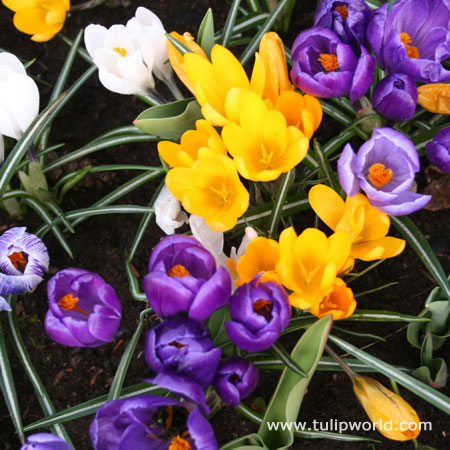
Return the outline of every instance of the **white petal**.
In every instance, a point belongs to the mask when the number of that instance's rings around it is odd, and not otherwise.
[[[174,197],[166,186],[164,186],[157,198],[154,205],[155,217],[157,225],[168,235],[174,234],[176,228],[180,228],[183,224],[188,223],[187,214],[181,210],[180,202]]]
[[[14,55],[10,53],[6,52],[0,52],[0,66],[6,66],[14,72],[18,74],[21,74],[26,75],[26,71],[23,65],[18,58]]]
[[[134,95],[138,94],[141,95],[145,95],[145,92],[138,87],[126,80],[115,75],[100,67],[99,70],[99,78],[104,87],[113,92],[126,95]]]
[[[131,37],[128,31],[124,25],[114,25],[109,28],[106,34],[105,40],[104,47],[108,49],[113,49],[117,47],[123,48],[129,53],[133,53],[136,49],[134,45]]]
[[[141,52],[139,50],[124,58],[120,57],[117,61],[117,69],[120,76],[135,85],[140,87],[141,90],[145,92],[146,88],[154,88],[154,81],[151,72],[143,63]]]
[[[100,48],[103,48],[104,46],[107,30],[104,26],[93,24],[86,26],[84,34],[84,39],[86,48],[91,58],[94,58],[95,51]]]
[[[0,104],[0,134],[13,138],[17,140],[21,138],[21,131],[14,119],[8,110]]]

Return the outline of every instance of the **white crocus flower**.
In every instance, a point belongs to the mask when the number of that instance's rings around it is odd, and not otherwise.
[[[188,222],[187,214],[181,210],[181,204],[172,194],[165,184],[154,203],[155,220],[158,226],[168,235],[174,234],[175,230]]]
[[[24,66],[16,56],[10,53],[4,52],[0,52],[0,134],[14,138],[18,140],[36,117],[39,111],[39,92],[35,82],[26,73]]]
[[[150,69],[145,65],[142,53],[140,48],[136,46],[128,29],[123,25],[114,25],[108,29],[100,25],[90,24],[85,30],[85,44],[88,52],[99,69],[99,78],[102,84],[108,89],[113,92],[121,94],[128,94],[145,95],[148,89],[153,89],[154,85],[154,80]]]

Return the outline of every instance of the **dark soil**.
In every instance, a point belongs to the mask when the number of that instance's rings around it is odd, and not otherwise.
[[[47,277],[64,268],[74,266],[97,272],[116,289],[124,309],[122,333],[113,343],[96,349],[66,348],[51,341],[44,332],[43,321],[47,307],[44,281],[33,294],[20,298],[17,309],[22,334],[31,357],[58,412],[108,392],[121,355],[138,321],[139,313],[146,305],[131,298],[125,273],[125,252],[131,245],[141,217],[136,215],[95,216],[77,226],[75,235],[65,234],[74,252],[74,261],[68,257],[50,233],[45,238],[51,257],[51,266]],[[129,124],[145,107],[139,100],[111,93],[101,86],[97,78],[93,76],[54,122],[51,144],[66,142],[58,154],[74,150],[106,131],[118,126]],[[407,314],[417,314],[422,310],[425,299],[435,284],[411,248],[407,248],[402,255],[381,265],[352,286],[356,294],[393,281],[400,282],[389,289],[358,299],[359,308],[392,310]],[[93,22],[109,26],[115,23],[125,23],[134,13],[136,6],[147,6],[160,16],[167,30],[196,32],[199,24],[208,7],[213,7],[217,30],[223,26],[228,6],[222,1],[195,0],[186,2],[160,1],[134,1],[127,7],[98,7],[92,10],[72,12],[63,31],[73,39],[79,29]],[[343,373],[317,372],[313,378],[301,410],[301,420],[311,425],[314,421],[366,421],[366,416],[354,397],[350,381]],[[0,6],[0,46],[26,60],[36,59],[29,72],[39,79],[54,83],[68,48],[58,37],[48,43],[37,45],[12,27],[10,11]],[[398,323],[346,324],[345,329],[370,333],[389,338],[372,346],[369,352],[389,363],[412,367],[420,366],[420,352],[409,345],[403,325]],[[49,174],[51,186],[64,174],[89,164],[95,165],[110,163],[158,164],[155,144],[135,144],[101,151]],[[65,211],[86,207],[138,174],[130,171],[89,175],[65,197],[62,207]],[[449,209],[438,209],[434,211],[421,211],[411,217],[436,249],[446,272],[450,273],[449,230]],[[432,421],[433,430],[421,433],[420,442],[442,450],[450,447],[447,438],[449,420],[446,415],[402,388],[402,394],[416,409],[422,421]],[[231,407],[224,407],[212,420],[219,444],[257,430],[257,426],[239,414]],[[13,351],[10,355],[24,423],[28,424],[42,418],[42,412],[32,387]],[[312,25],[314,2],[297,1],[293,16],[292,31],[284,42],[290,46],[297,32]],[[150,251],[163,235],[153,222],[133,262],[141,278],[145,273]],[[0,399],[0,449],[16,449],[20,447],[4,403]],[[92,416],[65,424],[77,450],[91,449],[88,431]],[[338,449],[367,449],[370,444],[302,439],[291,448]],[[152,375],[142,358],[143,342],[141,338],[130,366],[125,387]],[[259,396],[268,401],[279,376],[278,372],[265,371],[261,375],[261,382],[248,403]],[[141,188],[119,202],[146,206],[158,184],[159,180]],[[41,224],[40,219],[30,210],[22,221],[14,221],[4,215],[0,232],[12,226],[27,225],[30,232]],[[377,432],[360,433],[382,441],[376,448],[412,448],[411,444],[396,443],[382,438]],[[80,58],[76,64],[70,78],[71,83],[89,67]],[[319,140],[324,142],[333,134],[333,128],[324,125],[317,133]],[[312,224],[309,215],[298,215],[297,231]],[[41,83],[41,106],[45,105],[52,89]],[[369,344],[373,340],[341,335],[359,346]],[[448,343],[436,353],[436,357],[447,357],[450,347]],[[299,335],[290,337],[284,344],[289,348],[298,340]],[[377,377],[387,386],[388,380]],[[446,387],[441,390],[450,395]]]

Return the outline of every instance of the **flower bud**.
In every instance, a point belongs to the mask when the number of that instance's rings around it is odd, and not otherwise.
[[[379,114],[386,118],[399,122],[411,119],[415,112],[418,94],[415,82],[409,75],[395,73],[386,77],[379,82],[375,88],[373,94],[373,106]]]
[[[418,88],[418,104],[428,111],[439,114],[450,114],[450,84],[444,83],[435,83],[431,84],[427,84],[423,85]]]
[[[354,392],[370,419],[375,425],[378,431],[386,438],[399,441],[403,441],[415,439],[420,434],[420,420],[415,410],[402,398],[393,392],[389,390],[376,380],[369,377],[361,376],[356,376],[353,381]]]
[[[432,164],[436,165],[440,169],[445,172],[450,173],[450,126],[441,130],[437,133],[432,141],[427,143],[426,147],[426,151],[428,158]]]

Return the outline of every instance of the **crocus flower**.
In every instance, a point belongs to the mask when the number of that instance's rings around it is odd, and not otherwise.
[[[226,305],[231,294],[231,279],[225,267],[219,267],[216,271],[216,263],[214,257],[194,238],[182,235],[173,235],[164,239],[156,246],[151,255],[148,266],[149,272],[144,280],[144,288],[150,305],[159,316],[165,318],[181,314],[186,314],[192,319],[202,322],[208,318],[216,310]]]
[[[141,395],[127,399],[121,399],[107,402],[98,410],[90,427],[90,435],[94,450],[118,450],[122,449],[145,450],[217,450],[217,445],[211,425],[194,404],[186,402],[181,402],[172,398],[153,395]]]
[[[181,137],[180,144],[169,141],[160,141],[157,146],[159,154],[164,160],[168,164],[173,167],[191,167],[197,159],[198,153],[200,149],[207,148],[218,154],[227,155],[227,151],[221,137],[213,126],[211,126],[206,120],[202,119],[195,122],[196,130],[187,130]]]
[[[229,123],[223,127],[222,136],[225,146],[233,157],[237,169],[244,178],[254,181],[269,181],[277,179],[281,174],[289,171],[305,158],[309,145],[309,141],[297,127],[287,125],[285,117],[279,112],[273,109],[268,109],[262,98],[251,90],[245,90],[233,89],[228,93],[226,102],[229,109],[235,109],[239,118],[239,123]]]
[[[196,402],[205,413],[209,411],[205,399],[203,389],[211,384],[215,375],[221,355],[221,349],[215,348],[210,336],[200,323],[186,317],[181,317],[173,319],[167,319],[149,331],[146,336],[145,359],[150,368],[157,374],[154,378],[146,380]]]
[[[290,303],[294,306],[303,309],[308,309],[312,306],[321,302],[324,297],[332,291],[336,276],[345,267],[345,263],[349,257],[351,241],[348,233],[343,230],[337,231],[329,237],[319,230],[312,228],[305,229],[298,237],[292,226],[282,231],[279,239],[280,257],[276,266],[276,270],[284,286],[293,291],[289,298]]]
[[[405,246],[405,240],[387,236],[390,225],[389,216],[370,205],[367,197],[360,193],[352,197],[348,196],[345,201],[330,187],[319,184],[310,189],[308,198],[312,208],[322,221],[334,231],[343,230],[348,233],[351,241],[350,257],[367,261],[372,261],[377,259],[394,257],[401,253]]]
[[[239,357],[232,357],[220,363],[213,384],[216,391],[219,396],[224,402],[233,406],[238,406],[242,400],[252,393],[256,387],[259,376],[258,368],[251,362]]]
[[[332,30],[344,43],[349,44],[355,49],[362,45],[366,46],[366,29],[371,16],[371,11],[365,0],[322,0],[316,10],[314,21],[314,26],[327,28]]]
[[[426,151],[428,158],[432,164],[436,165],[440,169],[445,172],[450,173],[450,126],[438,131],[433,140],[427,143],[426,147]]]
[[[15,12],[13,20],[15,27],[21,32],[32,35],[31,40],[38,42],[46,42],[53,38],[63,27],[66,17],[66,15],[70,8],[70,0],[54,0],[50,1],[44,0],[32,0],[28,1],[18,0],[1,0],[6,7]]]
[[[382,435],[389,439],[400,441],[410,440],[416,438],[420,432],[420,420],[415,410],[402,398],[393,392],[389,390],[376,380],[369,377],[361,376],[356,376],[353,381],[353,385],[354,391],[359,401],[369,417],[371,421]]]
[[[231,159],[225,155],[217,154],[208,149],[199,150],[197,161],[189,168],[182,167],[171,169],[166,176],[165,182],[174,196],[181,201],[184,209],[190,213],[203,217],[208,225],[215,231],[226,231],[232,229],[241,215],[247,210],[249,203],[249,194],[240,180],[235,165]]]
[[[1,235],[0,240],[0,310],[10,310],[10,307],[2,296],[15,294],[16,295],[32,291],[43,279],[43,275],[47,271],[49,263],[49,257],[47,249],[44,243],[36,235],[26,232],[26,227],[16,227],[8,230]]]
[[[442,67],[441,62],[447,59],[450,55],[449,43],[450,37],[450,8],[448,2],[440,0],[399,0],[389,9],[390,4],[385,3],[373,13],[371,20],[367,29],[367,36],[381,69],[389,73],[404,73],[409,75],[416,81],[424,83],[450,81],[450,72]]]
[[[362,45],[360,49],[360,55],[355,54],[350,45],[343,43],[333,31],[322,27],[315,27],[300,33],[294,42],[292,49],[292,59],[294,64],[291,70],[291,77],[296,87],[308,94],[324,98],[338,97],[349,94],[351,102],[354,102],[366,92],[372,83],[375,67],[375,60]]]
[[[0,135],[4,135],[15,139],[19,139],[37,115],[39,110],[39,92],[35,82],[31,77],[27,76],[24,66],[15,55],[5,52],[0,52]]]
[[[180,202],[172,195],[167,186],[164,185],[154,204],[155,220],[158,226],[168,235],[174,234],[175,230],[188,222],[187,214],[181,210]]]
[[[47,287],[47,291],[49,302],[49,309],[45,318],[45,329],[49,337],[60,344],[72,347],[96,347],[111,342],[117,333],[121,317],[121,306],[114,289],[97,274],[83,269],[73,268],[68,268],[60,271],[49,280]]]
[[[260,281],[260,274],[250,282],[239,287],[232,296],[230,302],[230,309],[231,321],[225,322],[225,329],[232,342],[238,347],[249,352],[256,352],[265,350],[272,346],[278,338],[280,334],[288,324],[291,316],[291,310],[287,295],[282,286],[272,281],[264,282]]]
[[[373,106],[378,113],[384,117],[398,122],[411,119],[414,114],[416,108],[418,93],[414,79],[406,74],[395,73],[383,78],[376,86],[373,93],[372,100]]]
[[[418,194],[408,190],[414,180],[415,173],[420,170],[419,156],[411,140],[406,137],[401,133],[390,128],[379,128],[374,130],[373,136],[361,146],[357,154],[355,154],[350,144],[346,145],[338,161],[338,171],[340,183],[347,195],[351,197],[357,194],[360,188],[364,190],[368,198],[370,204],[381,211],[391,215],[402,215],[409,214],[420,209],[430,201],[431,196]]]
[[[324,297],[321,302],[312,306],[309,311],[312,314],[320,318],[324,317],[328,315],[332,315],[334,320],[344,319],[352,315],[356,307],[356,302],[352,290],[346,286],[345,282],[341,278],[336,278],[334,282],[332,291]]]
[[[422,85],[418,89],[418,104],[428,111],[439,114],[450,114],[450,85],[446,83],[434,83]]]
[[[39,433],[28,436],[26,441],[24,445],[19,450],[72,450],[72,446],[65,441],[59,437],[53,434],[49,433]]]

